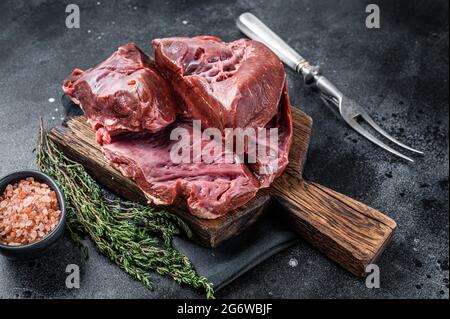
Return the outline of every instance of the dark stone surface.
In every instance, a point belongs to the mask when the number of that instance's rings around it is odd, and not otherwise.
[[[244,1],[100,1],[75,1],[81,7],[81,29],[65,29],[65,5],[63,1],[4,1],[0,2],[0,152],[0,176],[17,169],[33,167],[35,142],[39,116],[44,116],[48,125],[56,125],[65,114],[59,102],[61,80],[75,67],[85,68],[96,64],[125,42],[134,41],[148,52],[150,38],[167,36],[210,34],[231,40],[242,36],[234,25],[234,19],[243,11],[251,11],[262,19],[303,55],[321,66],[330,79],[364,106],[384,128],[398,138],[424,151],[426,155],[411,164],[394,157],[364,140],[333,115],[293,72],[288,71],[291,101],[312,116],[315,121],[309,157],[305,172],[308,178],[355,198],[386,213],[398,222],[400,228],[379,263],[381,271],[381,289],[366,289],[363,280],[355,278],[332,263],[306,243],[302,242],[267,260],[219,292],[217,297],[306,298],[448,298],[448,235],[449,231],[448,166],[448,1],[376,1],[381,8],[381,29],[365,28],[365,6],[370,2],[353,0],[339,1]],[[48,257],[38,261],[17,263],[0,257],[0,298],[59,297],[63,298],[100,297],[198,298],[202,296],[167,279],[154,275],[155,291],[149,291],[91,248],[91,258],[85,261],[69,239],[60,242]],[[65,266],[69,263],[81,264],[82,289],[72,291],[65,288]],[[289,266],[289,261],[294,258],[299,262],[296,267]],[[55,98],[57,102],[49,103],[48,98]]]

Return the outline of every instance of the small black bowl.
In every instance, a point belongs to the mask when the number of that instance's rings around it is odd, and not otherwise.
[[[47,184],[56,193],[60,208],[61,213],[60,220],[56,227],[48,234],[45,237],[34,243],[20,246],[11,246],[0,243],[0,253],[9,258],[16,259],[32,259],[40,256],[52,246],[64,233],[66,216],[65,201],[63,193],[52,178],[42,172],[34,170],[21,170],[8,174],[0,180],[0,194],[3,194],[8,184],[12,184],[28,177],[33,177],[36,181]]]

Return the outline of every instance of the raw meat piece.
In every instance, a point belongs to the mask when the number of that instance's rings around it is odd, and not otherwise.
[[[192,132],[192,121],[179,120],[176,124],[177,128],[184,128],[191,135],[189,145],[190,163],[177,163],[170,155],[176,141],[170,140],[170,132],[176,126],[172,125],[165,130],[155,134],[129,134],[117,136],[111,143],[103,145],[103,151],[107,159],[126,176],[130,177],[135,180],[138,185],[149,199],[156,204],[163,205],[173,204],[183,207],[187,207],[192,214],[202,218],[213,219],[241,206],[254,197],[258,189],[259,184],[245,164],[240,163],[238,157],[233,154],[231,155],[234,159],[234,163],[225,163],[226,154],[221,145],[221,151],[215,154],[216,162],[208,163],[199,159],[197,164],[194,159]],[[208,149],[204,146],[214,141],[202,139],[201,144],[203,150]]]
[[[201,36],[192,38],[181,37],[158,39],[152,40],[155,50],[155,61],[158,67],[184,101],[190,114],[197,119],[201,119],[203,127],[230,128],[263,127],[276,115],[285,80],[284,66],[273,52],[260,42],[244,39],[226,43],[215,37],[207,36]]]
[[[69,95],[74,102],[80,105],[87,116],[91,125],[97,132],[97,141],[104,143],[111,143],[111,136],[123,132],[139,132],[144,131],[157,132],[176,120],[176,105],[171,88],[156,70],[153,62],[132,42],[120,47],[106,60],[97,66],[85,71],[75,69],[70,77],[64,81],[63,88],[64,92]]]

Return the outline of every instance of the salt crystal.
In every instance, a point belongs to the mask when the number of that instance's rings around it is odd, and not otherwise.
[[[27,196],[23,202],[23,206],[26,207],[27,207],[33,202],[34,198],[33,196],[28,196],[28,198]]]
[[[46,195],[47,196],[44,196],[40,199],[44,202],[49,203],[51,202],[51,200],[50,196]]]
[[[289,261],[289,266],[293,267],[293,268],[298,266],[298,262],[297,259],[293,258],[292,257]]]

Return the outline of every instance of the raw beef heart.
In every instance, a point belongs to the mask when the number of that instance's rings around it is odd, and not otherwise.
[[[282,64],[275,54],[260,42],[244,39],[226,43],[215,37],[207,36],[202,36],[193,38],[179,37],[152,40],[155,50],[155,59],[157,66],[162,72],[185,102],[189,112],[195,119],[201,119],[203,127],[229,128],[264,127],[276,114],[285,81],[285,72]]]
[[[282,173],[288,163],[288,157],[292,139],[292,123],[290,105],[283,66],[276,56],[260,42],[242,39],[227,44],[215,37],[204,36],[192,38],[173,38],[154,40],[156,65],[132,43],[123,46],[105,61],[96,67],[85,71],[77,70],[64,82],[64,92],[80,105],[97,133],[97,140],[103,144],[102,150],[107,160],[125,175],[133,179],[151,202],[161,205],[172,205],[188,209],[190,213],[201,218],[216,218],[243,205],[253,198],[259,189],[269,187],[273,180]],[[219,128],[218,137],[226,135],[226,129],[256,129],[257,134],[263,133],[267,139],[247,139],[239,157],[235,148],[230,150],[202,136],[194,136],[193,119],[200,119],[202,128],[212,127]],[[179,141],[171,139],[173,130],[182,128],[190,138],[186,148],[191,158],[184,162],[175,162],[171,152]],[[197,146],[200,145],[202,158],[211,148],[211,143],[217,146],[218,154],[214,154],[215,161],[198,160]],[[270,142],[270,131],[258,129],[277,129],[278,139],[275,145]],[[254,162],[249,160],[252,153],[248,150],[255,145],[259,148]]]
[[[70,77],[64,81],[63,91],[71,97],[73,101],[81,106],[93,128],[97,131],[97,141],[104,143],[109,143],[112,135],[127,131],[139,132],[144,131],[157,132],[176,120],[176,107],[171,89],[155,68],[153,63],[133,42],[120,47],[105,61],[93,68],[83,71],[75,69]]]
[[[193,142],[192,135],[192,121],[179,121],[164,131],[154,134],[130,134],[118,136],[109,144],[103,145],[103,151],[107,159],[126,176],[133,178],[149,199],[156,204],[165,205],[175,204],[182,207],[187,207],[192,214],[202,218],[216,218],[247,203],[256,194],[259,185],[252,173],[239,159],[236,155],[230,154],[234,159],[234,163],[225,163],[225,151],[215,154],[216,162],[206,163],[200,160],[196,162],[192,149]],[[187,163],[177,163],[170,155],[176,141],[170,140],[170,131],[174,128],[185,128],[191,137],[188,144],[191,160]],[[205,145],[214,141],[208,140],[201,140],[202,149],[206,150]]]

